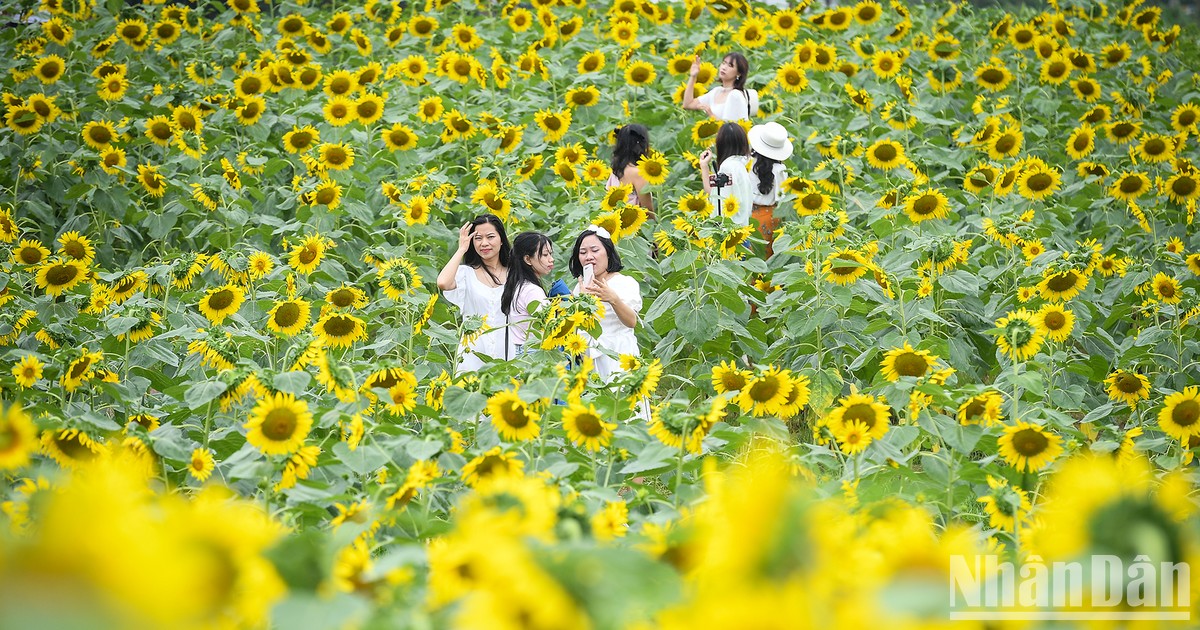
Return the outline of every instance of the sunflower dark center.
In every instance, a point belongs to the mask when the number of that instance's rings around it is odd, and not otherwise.
[[[274,320],[276,324],[283,328],[289,327],[293,325],[299,320],[300,314],[300,308],[295,302],[285,302],[278,307],[275,312]]]
[[[1128,394],[1136,393],[1142,391],[1142,384],[1140,379],[1135,375],[1127,373],[1123,373],[1116,380],[1116,385],[1121,392]]]
[[[273,441],[283,441],[289,439],[295,433],[298,423],[298,417],[292,409],[286,408],[271,409],[262,422],[262,432],[269,439]]]
[[[866,425],[869,431],[874,425],[879,420],[875,410],[870,404],[864,403],[856,403],[846,408],[843,412],[843,421],[847,423],[855,421],[861,422]]]
[[[928,368],[928,363],[927,359],[919,354],[912,352],[906,352],[896,357],[893,363],[895,371],[902,376],[908,376],[919,377],[924,375]]]
[[[1014,449],[1023,456],[1030,457],[1038,455],[1044,452],[1049,446],[1049,438],[1041,432],[1035,429],[1023,429],[1013,434],[1012,443]]]
[[[1171,416],[1173,422],[1182,427],[1189,427],[1197,423],[1200,418],[1200,403],[1193,399],[1189,399],[1178,403],[1172,411]]]
[[[1043,321],[1047,328],[1052,331],[1056,331],[1062,329],[1066,323],[1066,318],[1064,313],[1057,311],[1050,311],[1043,316]]]
[[[508,401],[501,408],[501,419],[509,426],[516,429],[523,428],[529,424],[529,418],[524,408],[524,405],[518,402]]]
[[[80,270],[73,265],[59,264],[52,267],[47,271],[46,278],[47,282],[52,286],[64,286],[75,280],[80,275]]]
[[[591,413],[584,413],[577,415],[575,421],[576,429],[583,435],[590,438],[599,437],[603,432],[603,427],[601,423],[601,419],[596,415]]]
[[[882,162],[889,162],[896,158],[898,153],[896,147],[888,142],[876,148],[874,152],[875,157]]]
[[[1072,271],[1057,274],[1049,279],[1047,283],[1047,287],[1056,292],[1063,292],[1075,288],[1078,278],[1077,274]]]
[[[1039,192],[1047,190],[1052,185],[1053,180],[1049,174],[1042,172],[1030,176],[1027,180],[1027,185],[1029,189],[1035,192]]]
[[[226,289],[222,289],[211,295],[208,301],[208,305],[212,310],[219,311],[226,309],[232,304],[234,297],[233,291]]]

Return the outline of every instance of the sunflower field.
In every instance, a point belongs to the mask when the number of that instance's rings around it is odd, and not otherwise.
[[[1200,615],[1200,539],[1195,452],[1200,448],[1200,163],[1200,69],[1195,27],[1182,28],[1142,1],[1064,0],[1008,12],[961,3],[801,3],[785,9],[737,0],[580,0],[387,2],[43,0],[10,10],[2,41],[0,161],[0,628],[730,628],[925,627],[948,623],[950,557],[1061,560],[1096,554],[1194,564],[1186,612]],[[460,315],[432,282],[455,248],[459,226],[482,212],[501,216],[510,235],[537,229],[553,238],[561,278],[573,239],[590,223],[608,228],[644,299],[637,332],[642,356],[621,356],[624,371],[606,383],[578,355],[604,306],[588,296],[562,298],[536,312],[527,354],[457,374],[459,341],[503,324]],[[771,254],[758,231],[712,213],[695,164],[721,124],[680,107],[691,62],[700,55],[699,91],[716,85],[716,66],[727,51],[746,54],[763,109],[751,123],[780,122],[796,142]],[[613,129],[631,121],[649,126],[653,152],[639,163],[657,212],[626,205],[628,189],[605,190]]]

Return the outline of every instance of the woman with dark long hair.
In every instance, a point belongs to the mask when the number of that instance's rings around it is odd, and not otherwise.
[[[460,227],[458,248],[437,277],[437,285],[448,301],[459,307],[464,317],[475,315],[484,316],[489,326],[495,329],[482,335],[471,344],[461,343],[457,372],[478,370],[484,364],[479,355],[503,359],[505,350],[503,325],[504,315],[500,307],[504,285],[508,277],[512,254],[503,224],[494,214],[483,214]]]
[[[749,131],[748,136],[752,157],[751,172],[756,182],[754,190],[752,218],[757,222],[759,232],[766,242],[766,253],[768,257],[773,254],[773,244],[774,232],[778,222],[773,215],[779,197],[782,183],[787,177],[787,170],[783,163],[792,155],[793,145],[788,136],[787,130],[777,122],[769,122],[761,125],[756,125]]]
[[[512,240],[513,250],[512,261],[501,299],[501,310],[505,316],[508,327],[506,346],[508,350],[506,357],[511,358],[521,353],[526,340],[529,323],[529,305],[535,301],[543,301],[548,297],[541,280],[550,274],[555,266],[551,240],[541,232],[522,232]]]
[[[612,171],[606,184],[606,190],[623,185],[631,185],[633,189],[627,200],[628,204],[642,206],[653,217],[653,202],[651,194],[645,190],[647,183],[637,169],[637,162],[650,153],[649,130],[644,125],[633,123],[616,129],[614,133],[615,139],[612,158],[610,163]]]
[[[753,204],[753,179],[748,170],[750,149],[746,133],[739,124],[730,122],[721,126],[716,135],[715,155],[712,149],[707,149],[700,155],[699,163],[704,191],[710,195],[710,201],[715,211],[732,218],[738,226],[748,226]],[[716,174],[710,174],[711,164],[715,156],[718,166]]]
[[[745,87],[750,64],[744,55],[732,51],[724,57],[718,69],[719,86],[699,97],[695,97],[695,84],[701,65],[700,59],[697,55],[690,69],[689,77],[682,100],[684,109],[703,111],[713,118],[724,121],[749,120],[758,113],[758,96],[757,91]]]
[[[640,284],[634,279],[619,272],[624,268],[610,235],[604,228],[593,225],[584,230],[575,241],[568,264],[571,274],[579,280],[574,292],[594,295],[605,304],[605,313],[601,323],[601,333],[589,349],[597,374],[606,379],[612,374],[621,370],[617,357],[624,354],[638,356],[639,351],[635,333],[642,304]]]

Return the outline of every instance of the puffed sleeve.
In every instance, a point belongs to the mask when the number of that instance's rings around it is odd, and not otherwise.
[[[620,279],[621,281],[614,286],[620,299],[636,313],[640,314],[643,302],[639,283],[631,277],[621,274]]]
[[[445,299],[461,309],[465,303],[470,279],[469,274],[474,274],[474,268],[464,264],[459,266],[455,278],[456,288],[443,292]]]

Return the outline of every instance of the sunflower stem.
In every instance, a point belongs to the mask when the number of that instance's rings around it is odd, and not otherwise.
[[[206,448],[209,446],[212,415],[212,400],[209,400],[206,406],[204,429],[204,447]]]

